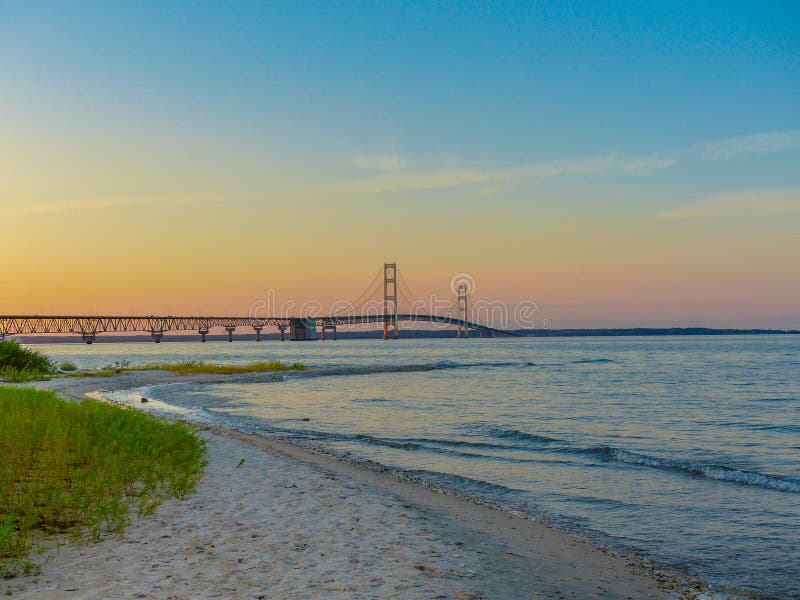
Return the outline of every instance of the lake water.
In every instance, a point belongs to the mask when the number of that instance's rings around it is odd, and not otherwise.
[[[230,364],[265,359],[300,360],[310,366],[431,365],[432,371],[289,379],[270,384],[169,385],[147,390],[148,395],[207,419],[283,436],[355,458],[380,462],[432,483],[538,515],[558,525],[601,538],[605,543],[638,549],[655,560],[690,570],[721,589],[727,586],[784,598],[800,597],[800,336],[734,336],[718,337],[456,339],[295,343],[268,342],[60,345],[38,346],[56,359],[72,359],[82,366],[101,366],[122,358],[137,363],[190,358]]]

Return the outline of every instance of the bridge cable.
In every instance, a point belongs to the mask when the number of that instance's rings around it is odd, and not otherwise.
[[[381,276],[384,268],[380,268],[377,272],[370,283],[364,291],[360,294],[356,298],[353,302],[349,303],[352,310],[348,310],[347,308],[344,308],[345,312],[344,315],[337,314],[336,316],[345,316],[355,311],[355,308],[354,308],[371,289]],[[362,300],[362,305],[364,303]],[[366,298],[363,300],[366,301]]]
[[[356,305],[351,305],[352,309],[349,314],[353,315],[360,310],[361,310],[366,303],[374,298],[380,292],[380,288],[382,284],[382,281],[378,281],[374,281],[370,290],[367,290],[367,294],[362,294],[363,300],[359,303],[354,304]]]
[[[414,293],[412,289],[403,276],[402,272],[398,271],[398,273],[401,283],[405,286],[406,290],[413,300],[413,304],[404,293],[403,296],[409,304],[409,313],[413,313],[413,307],[416,305],[421,305],[421,309],[425,307],[425,303],[420,301]],[[402,292],[402,287],[397,288],[403,293]]]
[[[403,285],[405,285],[406,289],[414,300],[416,302],[418,302],[418,300],[412,289],[410,287],[406,281],[401,271],[398,270],[397,272],[401,281]]]

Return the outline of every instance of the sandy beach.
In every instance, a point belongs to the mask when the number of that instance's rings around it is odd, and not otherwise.
[[[38,574],[4,581],[0,586],[19,598],[635,598],[667,598],[655,578],[630,559],[592,547],[589,543],[534,521],[480,505],[277,440],[220,428],[202,430],[209,447],[209,466],[195,493],[181,501],[169,500],[150,517],[136,519],[123,537],[107,536],[92,544],[63,543]],[[53,380],[36,384],[78,399],[97,389],[115,390],[171,381],[223,381],[232,376],[179,376],[157,372],[137,372],[104,379]]]

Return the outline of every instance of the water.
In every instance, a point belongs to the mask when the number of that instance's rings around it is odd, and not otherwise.
[[[101,366],[123,357],[134,363],[189,358],[231,363],[267,358],[303,361],[310,366],[431,365],[440,368],[430,371],[290,379],[280,384],[164,385],[147,393],[172,405],[198,409],[201,416],[281,435],[360,459],[369,459],[410,472],[424,480],[543,517],[563,527],[601,537],[606,543],[639,549],[650,557],[696,573],[719,588],[729,586],[784,598],[800,597],[800,336],[737,336],[733,337],[697,337],[347,341],[307,343],[108,344],[44,347],[46,353],[74,360],[82,366]]]

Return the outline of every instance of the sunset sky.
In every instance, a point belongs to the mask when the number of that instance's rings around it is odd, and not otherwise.
[[[241,314],[273,288],[280,299],[332,301],[357,297],[385,260],[395,260],[417,296],[448,296],[451,275],[465,271],[476,280],[475,298],[513,303],[530,299],[553,327],[690,325],[800,327],[800,2],[639,2],[427,3],[239,2],[230,4],[150,2],[0,2],[0,273],[0,314],[132,313]]]

